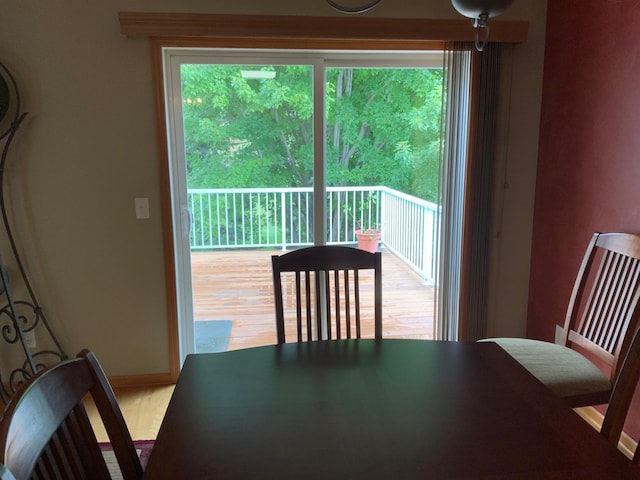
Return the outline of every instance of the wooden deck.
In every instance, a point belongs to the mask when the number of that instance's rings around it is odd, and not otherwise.
[[[195,320],[232,320],[233,324],[228,349],[232,350],[276,343],[275,322],[271,269],[271,255],[283,253],[278,250],[226,250],[228,251],[192,252],[192,278]],[[434,325],[436,288],[423,284],[420,277],[391,253],[383,249],[383,338],[403,338],[434,339]]]

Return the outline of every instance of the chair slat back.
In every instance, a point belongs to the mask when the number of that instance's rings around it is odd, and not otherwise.
[[[81,479],[111,479],[110,475],[83,402],[86,395],[91,394],[110,440],[124,479],[129,480],[142,478],[142,468],[131,437],[107,379],[93,354],[85,349],[78,357],[49,367],[39,372],[16,392],[8,404],[0,422],[0,463],[6,467],[17,480],[30,478]]]
[[[83,478],[110,479],[111,477],[103,458],[92,430],[87,430],[89,420],[83,406],[78,404],[65,419],[49,441],[38,459],[32,475],[36,478],[77,479]]]
[[[363,334],[362,319],[373,317],[373,337],[382,338],[382,317],[381,254],[367,252],[350,247],[338,246],[323,246],[299,249],[280,256],[272,256],[272,262],[276,315],[277,343],[285,343],[287,326],[295,319],[295,331],[298,342],[325,339],[340,339],[361,338]],[[371,307],[367,309],[363,303],[371,297]],[[365,283],[372,288],[364,289]]]
[[[572,294],[565,322],[563,343],[568,346],[575,344],[594,355],[611,367],[612,384],[618,372],[619,357],[628,349],[630,338],[626,334],[630,327],[635,328],[639,312],[640,274],[640,236],[632,234],[618,233],[601,234],[595,233],[586,251]]]

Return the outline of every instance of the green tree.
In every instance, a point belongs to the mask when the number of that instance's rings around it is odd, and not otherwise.
[[[189,186],[194,188],[219,187],[240,187],[295,186],[308,184],[312,174],[312,128],[311,71],[309,67],[288,66],[269,68],[276,73],[275,81],[243,78],[241,71],[255,68],[236,65],[184,65],[182,69],[186,158]]]
[[[312,69],[308,66],[271,66],[209,65],[194,64],[181,66],[188,184],[192,188],[221,187],[272,187],[311,186],[313,177],[313,130]],[[327,71],[326,99],[327,103],[327,181],[329,185],[384,185],[436,202],[442,85],[442,71],[437,69],[334,68]],[[244,78],[242,70],[260,70],[275,73],[272,79]]]
[[[441,70],[427,69],[350,69],[329,69],[327,90],[332,101],[328,101],[327,124],[328,183],[332,185],[383,185],[425,198],[425,192],[418,189],[420,182],[415,176],[418,169],[425,175],[432,175],[437,185],[437,175],[441,93]],[[426,166],[436,167],[430,173]],[[427,199],[436,200],[434,195]]]

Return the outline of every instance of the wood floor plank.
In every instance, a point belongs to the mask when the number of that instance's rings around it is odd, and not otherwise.
[[[164,386],[124,387],[114,389],[117,400],[133,439],[138,440],[152,440],[156,438],[170,399],[174,389],[174,385]],[[88,397],[83,401],[99,442],[108,442],[108,437],[92,400]]]

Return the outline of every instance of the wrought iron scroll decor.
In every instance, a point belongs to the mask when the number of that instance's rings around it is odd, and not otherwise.
[[[6,207],[5,173],[9,149],[20,126],[28,113],[22,112],[20,95],[15,79],[5,65],[0,62],[0,141],[2,145],[0,160],[0,208],[4,230],[3,234],[4,238],[0,241],[1,253],[10,253],[11,263],[9,268],[0,257],[0,396],[5,404],[18,387],[44,366],[66,359],[66,355],[53,332],[35,295],[24,268],[11,227]],[[13,291],[18,291],[27,298],[16,300]],[[9,276],[9,271],[13,272],[14,267],[18,272]]]

